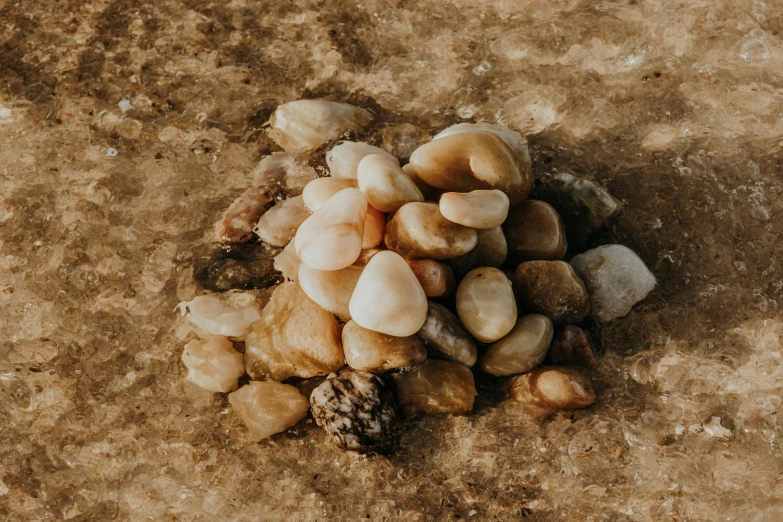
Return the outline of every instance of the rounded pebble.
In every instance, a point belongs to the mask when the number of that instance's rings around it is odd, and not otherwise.
[[[372,154],[363,158],[358,166],[357,172],[358,186],[366,195],[369,203],[376,208],[384,212],[390,213],[394,212],[406,203],[424,201],[424,197],[411,179],[401,169],[397,160],[379,154]]]
[[[593,345],[589,337],[585,331],[576,325],[562,325],[556,329],[553,342],[547,354],[547,363],[552,365],[567,366],[580,366],[590,370],[596,369],[598,362]]]
[[[386,221],[385,214],[368,204],[362,241],[362,250],[373,248],[377,246],[383,241],[383,237]]]
[[[461,364],[467,367],[472,367],[477,361],[477,347],[474,340],[463,327],[457,317],[442,305],[429,301],[426,321],[417,334],[426,344],[430,357],[438,359],[444,359]]]
[[[553,337],[553,325],[551,319],[539,314],[531,314],[520,317],[511,332],[503,338],[489,346],[482,357],[481,366],[486,373],[498,376],[504,376],[529,372],[543,362]]]
[[[242,354],[236,351],[232,343],[228,338],[215,336],[205,340],[194,340],[187,343],[182,354],[182,361],[188,369],[187,379],[208,391],[225,393],[235,389],[239,378],[244,375],[244,368]]]
[[[428,360],[423,364],[409,371],[393,375],[400,403],[408,410],[414,412],[422,412],[433,415],[442,413],[461,414],[467,414],[471,413],[477,392],[475,386],[473,375],[469,368],[457,363],[439,360]]]
[[[573,369],[560,367],[541,367],[529,373],[517,376],[511,382],[511,398],[526,406],[529,412],[537,417],[545,417],[559,410],[573,410],[587,407],[595,402],[596,396],[590,381],[587,377]]]
[[[509,198],[500,190],[476,190],[468,193],[447,192],[442,195],[439,202],[439,210],[445,218],[455,223],[465,226],[480,229],[489,229],[501,226],[508,216],[509,204]]]
[[[340,179],[329,177],[317,178],[309,182],[304,188],[302,194],[303,202],[306,208],[313,212],[317,211],[324,203],[337,193],[348,188],[357,188],[357,184],[355,180],[351,179]]]
[[[565,255],[567,248],[564,230],[557,212],[548,204],[542,201],[530,200],[511,208],[503,228],[508,245],[508,261],[515,265],[525,261],[538,260],[555,260],[560,259]]]
[[[254,229],[257,236],[264,242],[274,246],[285,247],[294,236],[298,228],[312,213],[305,207],[301,195],[280,202],[261,216]]]
[[[362,160],[369,155],[379,155],[393,162],[399,167],[399,162],[397,158],[382,148],[374,146],[361,142],[345,141],[337,145],[327,152],[325,158],[332,177],[337,178],[350,179],[357,180],[357,170],[359,165]]]
[[[587,290],[583,282],[569,264],[562,261],[528,261],[520,264],[515,271],[514,280],[521,306],[525,311],[539,313],[547,316],[556,324],[581,322],[590,311],[590,303]]]
[[[354,369],[379,373],[395,369],[418,365],[424,362],[427,358],[426,348],[420,339],[415,336],[400,337],[390,336],[361,327],[354,321],[348,321],[343,330],[342,335],[343,347],[347,364]]]
[[[458,279],[462,278],[467,273],[473,269],[486,266],[499,268],[505,263],[507,256],[508,249],[505,237],[501,227],[497,227],[489,229],[477,229],[477,242],[475,247],[465,254],[448,260],[449,263]]]
[[[387,224],[384,240],[388,248],[407,258],[422,258],[440,260],[452,258],[465,254],[474,248],[477,242],[477,234],[475,230],[452,222],[444,218],[440,213],[437,204],[413,202],[402,206],[393,216]]]
[[[300,152],[314,149],[325,143],[342,135],[347,132],[360,130],[372,121],[372,116],[368,111],[352,105],[324,100],[316,99],[293,101],[280,105],[270,118],[270,125],[269,136],[286,151]]]
[[[456,287],[456,282],[453,271],[448,265],[429,259],[424,259],[420,260],[409,260],[408,263],[418,280],[428,298],[444,298],[452,295]]]
[[[248,429],[253,440],[259,441],[276,433],[282,432],[295,425],[306,416],[310,405],[308,400],[296,387],[272,381],[259,382],[254,380],[228,396],[229,403],[239,416]]]
[[[517,309],[512,288],[511,282],[500,269],[489,267],[482,267],[471,271],[466,275],[457,288],[456,299],[456,307],[458,315],[464,327],[478,340],[485,343],[491,343],[497,341],[510,332],[516,323],[517,315]]]
[[[305,294],[314,302],[326,310],[338,316],[341,320],[346,321],[351,319],[349,304],[351,296],[363,270],[360,266],[350,266],[340,270],[330,271],[315,270],[304,264],[300,264],[298,272],[298,281]]]

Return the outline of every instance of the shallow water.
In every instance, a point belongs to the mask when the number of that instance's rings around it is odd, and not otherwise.
[[[0,493],[0,516],[10,520],[413,520],[490,519],[659,521],[778,520],[783,519],[778,409],[783,379],[783,338],[780,222],[783,154],[783,17],[774,2],[739,0],[720,2],[453,1],[287,2],[136,1],[22,2],[0,4]],[[223,397],[185,383],[174,305],[193,296],[192,260],[212,250],[212,223],[249,182],[248,174],[261,156],[276,149],[261,127],[281,102],[319,95],[372,108],[380,119],[365,137],[380,145],[385,124],[412,123],[431,133],[458,121],[498,121],[528,134],[536,175],[564,169],[602,182],[626,207],[611,235],[638,252],[659,279],[659,287],[628,316],[596,330],[603,356],[594,380],[599,399],[592,408],[535,422],[486,390],[471,417],[428,417],[407,426],[399,453],[390,458],[357,456],[334,449],[311,422],[255,445]]]

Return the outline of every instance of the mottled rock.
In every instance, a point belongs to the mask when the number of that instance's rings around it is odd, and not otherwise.
[[[655,288],[656,280],[644,263],[631,249],[621,245],[604,245],[574,257],[570,262],[575,271],[582,277],[589,292],[592,316],[602,323],[626,315],[636,303],[644,299]]]
[[[198,258],[194,261],[193,270],[193,280],[205,289],[220,292],[233,289],[246,290],[273,286],[281,281],[281,275],[275,265],[276,256],[280,255],[280,249],[260,243],[251,243],[232,245],[230,249],[219,248],[207,257]]]
[[[472,367],[477,361],[477,347],[475,341],[462,326],[457,317],[442,305],[429,301],[426,321],[417,334],[425,342],[430,357],[447,360],[461,364],[467,367]]]
[[[511,383],[511,398],[524,406],[529,413],[537,417],[542,418],[561,410],[571,410],[584,408],[594,403],[596,396],[589,379],[575,370],[569,368],[555,367],[541,367],[531,372],[515,377]]]
[[[267,186],[279,193],[283,193],[289,196],[297,196],[301,195],[306,185],[312,180],[317,178],[317,172],[308,162],[310,156],[303,154],[297,154],[285,152],[276,152],[261,159],[259,163],[251,173],[254,187],[261,187]]]
[[[519,156],[506,141],[494,133],[479,131],[459,133],[440,138],[422,146],[411,155],[410,164],[416,175],[428,185],[445,191],[462,192],[485,189],[496,189],[504,191],[513,205],[523,201],[532,187],[534,180],[529,163]]]
[[[515,265],[525,261],[538,260],[555,260],[560,259],[565,255],[567,248],[565,233],[557,212],[547,203],[535,200],[530,200],[511,208],[506,221],[502,227],[508,244],[508,261]]]
[[[270,118],[270,125],[269,136],[287,152],[296,152],[312,150],[329,141],[338,138],[347,132],[355,132],[361,129],[372,121],[372,115],[363,109],[351,105],[323,100],[314,99],[312,100],[297,100],[280,105]]]
[[[421,412],[434,415],[443,413],[460,414],[468,414],[472,412],[474,400],[477,395],[473,375],[469,368],[457,363],[432,359],[411,370],[393,375],[400,404],[411,412]]]
[[[424,323],[427,313],[427,300],[422,288],[413,272],[403,258],[391,251],[382,251],[372,257],[362,273],[352,295],[349,307],[351,316],[356,323],[365,328],[392,336],[403,337],[415,334]]]
[[[298,281],[298,272],[301,262],[297,256],[294,241],[290,241],[288,245],[274,258],[274,268],[279,271],[284,279],[288,281]]]
[[[475,247],[477,240],[477,234],[475,230],[452,222],[446,219],[440,214],[437,204],[416,202],[403,205],[387,223],[384,239],[387,247],[392,250],[407,258],[423,258],[440,260],[452,258],[466,253]]]
[[[225,393],[234,390],[237,386],[239,377],[245,374],[242,355],[234,349],[232,342],[227,337],[211,337],[205,340],[193,340],[186,344],[182,356],[182,361],[188,369],[187,379],[208,391]]]
[[[425,259],[420,260],[409,260],[408,263],[422,287],[426,296],[430,298],[442,298],[451,296],[456,288],[456,280],[452,270],[448,265],[433,260]]]
[[[383,240],[383,236],[386,222],[386,218],[384,213],[378,210],[371,205],[367,205],[367,209],[362,240],[362,250],[371,249],[378,246]]]
[[[313,212],[317,211],[325,202],[337,193],[348,188],[357,188],[357,182],[353,179],[340,179],[329,177],[323,177],[312,180],[305,186],[302,194],[303,202],[306,208]]]
[[[252,238],[253,229],[261,216],[274,202],[274,193],[267,187],[249,187],[231,204],[215,227],[215,237],[218,242],[229,243],[241,243],[246,242]]]
[[[481,368],[487,373],[498,376],[502,376],[525,373],[530,371],[543,362],[553,337],[553,325],[550,319],[541,314],[531,314],[520,317],[511,332],[503,338],[489,346],[482,357]]]
[[[374,207],[384,212],[391,213],[396,211],[403,205],[410,202],[424,202],[424,197],[409,176],[405,174],[396,159],[391,159],[385,156],[375,154],[371,154],[362,159],[357,169],[358,186],[366,195],[369,203]]]
[[[576,325],[562,325],[555,330],[554,340],[547,354],[546,363],[557,366],[579,366],[591,370],[596,369],[598,363],[593,344],[585,331]]]
[[[413,151],[417,148],[430,140],[430,134],[420,127],[409,123],[402,124],[387,127],[380,131],[383,148],[391,154],[398,158],[405,159],[409,158]]]
[[[249,383],[228,396],[228,401],[248,429],[253,439],[257,442],[274,434],[282,432],[295,425],[306,416],[309,408],[309,401],[296,387],[272,381],[256,382]]]
[[[486,123],[458,123],[447,128],[436,135],[433,139],[434,140],[461,133],[478,131],[489,132],[495,134],[504,140],[517,154],[525,163],[530,164],[531,160],[528,150],[528,144],[526,139],[518,132],[501,125]]]
[[[393,369],[413,366],[423,363],[427,357],[427,352],[421,340],[417,336],[399,337],[390,336],[364,328],[353,321],[349,321],[343,329],[342,336],[343,348],[347,364],[354,369],[379,373]]]
[[[498,227],[506,220],[509,208],[509,199],[501,190],[476,190],[468,193],[447,192],[442,195],[439,202],[440,213],[447,219],[455,223],[465,226],[480,229],[490,229]]]
[[[245,369],[252,379],[270,378],[274,380],[281,381],[293,376],[308,377],[327,374],[337,370],[344,365],[344,357],[340,342],[341,336],[340,326],[334,317],[307,297],[297,283],[283,283],[275,289],[269,302],[263,310],[262,318],[253,324],[253,330],[245,339]]]
[[[562,261],[529,261],[520,264],[516,269],[514,279],[521,308],[528,312],[540,313],[550,318],[555,324],[580,322],[586,317],[590,310],[590,300],[584,283],[569,264]]]
[[[332,441],[341,449],[356,451],[362,453],[386,453],[392,449],[395,441],[395,425],[397,418],[397,401],[394,395],[379,378],[371,373],[344,368],[338,375],[331,375],[324,382],[314,389],[310,397],[310,402],[315,422],[328,433]]]
[[[291,241],[300,225],[310,216],[311,212],[305,207],[301,195],[280,202],[266,212],[259,220],[254,229],[255,234],[264,242],[277,247],[284,247]]]
[[[326,161],[333,178],[353,179],[357,180],[357,170],[360,163],[367,155],[379,155],[386,158],[391,161],[399,167],[399,160],[384,149],[361,142],[344,141],[336,146],[326,153]]]
[[[463,279],[458,286],[456,294],[456,307],[458,315],[464,327],[478,340],[485,343],[495,342],[510,332],[516,323],[517,315],[517,309],[511,282],[500,269],[489,267],[483,267],[471,271]]]
[[[354,266],[350,266],[340,270],[330,271],[322,271],[313,269],[304,264],[300,264],[298,274],[298,281],[301,288],[310,299],[326,310],[338,316],[341,320],[346,321],[350,320],[349,304],[352,294],[362,272],[363,268]]]
[[[190,301],[179,303],[178,308],[180,312],[195,328],[197,334],[204,338],[212,336],[224,336],[238,338],[244,338],[251,330],[251,325],[261,317],[261,311],[253,295],[236,291],[218,294],[213,293],[198,296]]]

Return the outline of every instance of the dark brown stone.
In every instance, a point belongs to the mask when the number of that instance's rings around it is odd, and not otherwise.
[[[508,261],[513,264],[536,260],[555,260],[560,259],[566,254],[567,246],[564,230],[559,217],[554,208],[545,202],[536,200],[529,200],[510,209],[507,219],[503,226],[508,248]]]
[[[524,311],[543,314],[551,319],[555,324],[580,322],[586,317],[590,310],[590,302],[586,287],[583,282],[569,264],[562,261],[529,261],[520,264],[515,271],[514,280],[520,305]]]
[[[596,369],[597,365],[597,359],[593,345],[590,339],[585,331],[576,325],[563,325],[556,329],[553,342],[547,354],[547,364],[562,366],[577,366],[592,370]]]

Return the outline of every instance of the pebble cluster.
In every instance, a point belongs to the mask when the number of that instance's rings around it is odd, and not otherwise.
[[[285,150],[264,158],[252,174],[253,185],[232,204],[216,227],[216,240],[233,248],[248,241],[278,250],[273,262],[282,279],[263,308],[251,293],[238,291],[207,293],[179,306],[199,338],[186,344],[182,359],[191,381],[210,391],[224,393],[256,441],[292,427],[311,411],[315,421],[340,448],[362,452],[386,452],[393,448],[397,419],[404,414],[470,414],[477,393],[473,372],[503,378],[511,402],[538,417],[591,405],[596,397],[586,372],[596,368],[597,358],[588,334],[576,324],[588,320],[605,323],[626,314],[655,287],[655,278],[635,253],[622,245],[605,245],[584,251],[594,234],[621,210],[621,204],[596,183],[561,172],[535,184],[525,138],[511,129],[486,123],[453,125],[402,158],[367,143],[342,141],[324,154],[330,175],[321,176],[306,158],[349,133],[359,131],[373,120],[372,114],[360,108],[319,99],[285,103],[271,116],[269,135]],[[211,290],[226,290],[227,268],[202,267],[195,270],[205,278],[217,274]],[[247,269],[249,284],[273,285],[279,279]],[[246,373],[252,381],[236,389]],[[233,257],[216,258],[237,263]]]

